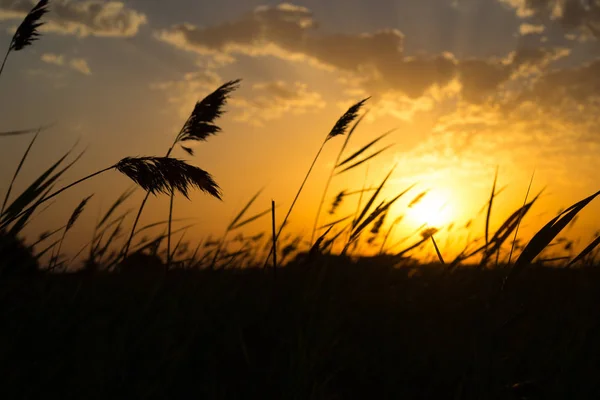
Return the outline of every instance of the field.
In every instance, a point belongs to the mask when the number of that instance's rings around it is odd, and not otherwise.
[[[67,398],[234,398],[331,399],[390,398],[423,399],[534,399],[597,398],[600,394],[598,380],[600,348],[597,338],[600,327],[600,273],[597,268],[570,270],[532,267],[501,295],[502,271],[465,268],[448,275],[440,265],[392,268],[383,260],[366,259],[359,262],[329,258],[282,269],[275,278],[270,270],[174,271],[165,274],[66,274],[4,280],[0,286],[0,348],[2,392],[9,398],[37,398],[48,396]]]
[[[485,206],[472,217],[481,219],[484,232],[472,232],[471,221],[463,227],[424,225],[401,241],[402,249],[387,241],[407,211],[428,197],[428,190],[413,193],[414,184],[386,199],[382,194],[396,167],[392,167],[375,187],[349,188],[334,196],[328,191],[334,176],[363,167],[390,148],[381,144],[388,131],[348,155],[348,142],[364,117],[369,98],[358,101],[337,119],[325,137],[289,208],[275,217],[276,204],[259,213],[248,212],[262,193],[259,189],[217,237],[194,242],[183,239],[189,226],[173,218],[174,196],[187,197],[194,190],[220,200],[223,192],[210,173],[173,156],[174,151],[195,155],[190,143],[203,142],[222,131],[217,122],[241,81],[232,79],[199,101],[163,156],[127,157],[62,187],[61,178],[82,156],[67,152],[18,194],[12,192],[23,168],[31,164],[29,153],[43,128],[1,132],[0,136],[32,137],[7,186],[0,210],[0,388],[3,398],[121,398],[432,399],[600,399],[600,310],[599,235],[576,254],[568,230],[600,192],[593,193],[558,213],[530,238],[518,237],[520,226],[543,193],[524,193],[523,205],[510,214],[495,231],[491,229],[495,203],[502,188],[497,188],[497,170]],[[24,229],[68,190],[101,174],[123,174],[134,184],[99,215],[89,242],[74,255],[62,247],[93,195],[83,198],[63,226],[49,227],[36,238],[24,236]],[[286,231],[288,220],[324,147],[344,138],[318,205],[310,236]],[[14,34],[0,72],[12,53],[28,48],[36,41],[49,1],[40,0]],[[450,235],[458,229],[468,230],[472,238],[458,255],[450,260],[435,241],[441,230]],[[170,197],[168,219],[137,226],[150,194]],[[124,212],[134,189],[146,191],[145,200]],[[271,229],[250,236],[242,229],[260,220]],[[337,215],[341,202],[357,201],[353,215]],[[414,255],[427,245],[436,258],[433,264]],[[367,248],[377,255],[367,257],[359,250]]]

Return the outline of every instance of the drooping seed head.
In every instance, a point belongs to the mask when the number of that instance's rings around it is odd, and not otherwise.
[[[196,188],[220,200],[221,196],[220,188],[209,173],[197,167],[188,164],[183,161],[177,159],[166,157],[140,157],[136,158],[128,157],[121,160],[115,167],[119,171],[127,176],[145,190],[153,194],[161,193],[168,194],[176,190],[183,194],[187,198],[189,198],[189,189]]]

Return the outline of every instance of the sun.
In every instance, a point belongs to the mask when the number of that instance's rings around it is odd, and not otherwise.
[[[426,225],[430,227],[440,228],[450,223],[452,218],[452,211],[448,197],[440,191],[432,190],[425,195],[419,202],[408,208],[406,214],[408,218],[418,226]]]

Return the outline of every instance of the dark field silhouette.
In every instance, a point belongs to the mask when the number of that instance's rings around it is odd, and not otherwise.
[[[316,398],[505,399],[528,398],[534,399],[595,398],[599,395],[598,372],[600,313],[600,271],[596,268],[571,270],[530,267],[506,292],[500,292],[505,269],[481,270],[466,268],[450,273],[438,265],[391,268],[383,260],[367,259],[354,263],[338,258],[323,258],[314,262],[293,264],[280,270],[275,280],[269,271],[257,269],[217,271],[171,270],[166,276],[161,268],[132,273],[87,275],[81,273],[5,279],[0,285],[1,335],[0,341],[2,388],[6,398],[38,398],[50,394],[72,398]]]

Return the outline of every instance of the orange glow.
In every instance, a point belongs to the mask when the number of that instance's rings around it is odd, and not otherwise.
[[[440,228],[452,221],[453,217],[452,208],[450,204],[450,200],[446,194],[439,190],[433,190],[425,195],[425,197],[419,202],[413,206],[407,209],[407,216],[410,220],[412,222],[420,226],[425,224],[430,227]]]

